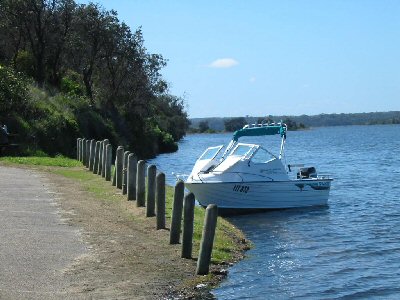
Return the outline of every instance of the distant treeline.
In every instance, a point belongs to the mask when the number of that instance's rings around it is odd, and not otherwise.
[[[0,123],[6,123],[10,131],[18,134],[20,141],[51,154],[60,153],[72,156],[75,138],[83,136],[96,139],[108,138],[115,144],[121,144],[142,157],[149,157],[161,152],[173,151],[177,149],[177,141],[183,137],[189,125],[183,99],[170,94],[168,85],[161,75],[161,69],[166,66],[166,61],[161,55],[149,53],[144,45],[144,39],[140,28],[133,31],[124,23],[119,21],[116,11],[107,11],[97,4],[78,4],[72,0],[0,0],[0,102]]]
[[[252,116],[229,118],[221,118],[217,117],[207,118],[194,118],[190,119],[192,128],[196,129],[194,131],[199,130],[201,123],[203,128],[207,127],[208,130],[217,131],[233,131],[241,125],[246,124],[260,123],[262,120],[279,122],[281,120],[288,124],[289,129],[295,130],[310,127],[332,126],[351,125],[364,125],[387,124],[400,124],[400,111],[393,111],[389,112],[381,112],[359,113],[324,114],[308,116],[309,115],[293,116],[274,116],[270,115],[266,117],[250,117]],[[231,126],[232,122],[235,126]]]
[[[214,118],[206,118],[198,122],[198,126],[194,127],[192,122],[192,127],[188,128],[190,133],[214,133],[219,131],[232,132],[241,129],[244,125],[249,124],[262,124],[268,123],[270,124],[276,122],[269,117],[265,118],[258,118],[254,120],[248,120],[248,118],[242,117],[235,117],[233,118],[220,118],[223,122],[223,130],[212,128],[209,124],[209,119],[216,119]],[[290,118],[287,118],[282,121],[288,126],[289,130],[305,129],[307,127],[301,123],[298,124]]]

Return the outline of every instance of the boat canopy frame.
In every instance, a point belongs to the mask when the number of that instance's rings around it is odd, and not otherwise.
[[[249,136],[256,136],[275,135],[279,134],[282,138],[286,138],[287,127],[286,124],[282,123],[278,123],[278,125],[262,125],[258,126],[250,127],[247,125],[242,128],[242,129],[235,131],[233,135],[233,139],[234,141],[238,141],[240,137]]]
[[[233,137],[222,156],[222,161],[226,156],[230,152],[238,142],[239,138],[247,136],[259,136],[276,135],[280,135],[282,140],[281,143],[280,151],[279,155],[279,159],[281,159],[283,155],[285,142],[286,141],[287,125],[281,121],[280,123],[264,124],[258,124],[246,125],[241,129],[234,132]]]

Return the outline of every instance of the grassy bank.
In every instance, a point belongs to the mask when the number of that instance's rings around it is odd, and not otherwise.
[[[19,164],[24,165],[41,166],[64,167],[77,167],[83,165],[75,159],[71,159],[60,155],[53,157],[32,156],[24,157],[0,157],[0,161],[7,164]]]
[[[52,158],[48,157],[0,157],[0,162],[4,164],[21,164],[31,166],[75,180],[82,187],[100,201],[126,201],[126,197],[117,192],[116,188],[102,178],[87,171],[80,162],[60,156]],[[241,258],[243,251],[248,245],[242,232],[226,220],[219,216],[212,257],[212,265],[216,265],[234,262]],[[195,214],[194,232],[193,247],[193,256],[197,258],[202,233],[205,211],[202,207],[195,207]],[[166,192],[166,221],[168,228],[171,221],[174,188],[167,185]],[[202,281],[213,281],[213,275],[201,277],[200,276],[186,285],[194,285]],[[168,244],[168,239],[164,241]]]

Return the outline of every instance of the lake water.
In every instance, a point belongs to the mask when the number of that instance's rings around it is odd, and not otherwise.
[[[315,164],[319,173],[330,174],[334,177],[328,206],[323,208],[281,210],[230,218],[233,223],[245,232],[246,236],[254,243],[254,247],[246,253],[247,257],[229,269],[228,278],[212,293],[219,299],[400,299],[400,125],[382,125],[380,126],[361,126],[329,127],[288,133],[286,151],[287,163],[305,163]],[[232,136],[225,134],[212,134],[208,135],[189,135],[180,144],[178,153],[162,155],[151,161],[166,173],[169,183],[174,184],[172,172],[189,174],[195,160],[208,146],[227,144]],[[255,143],[269,141],[271,138],[252,138]]]

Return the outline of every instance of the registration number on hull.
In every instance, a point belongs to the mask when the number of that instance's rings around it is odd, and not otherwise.
[[[249,191],[249,186],[243,185],[242,185],[236,184],[238,185],[234,185],[233,190],[233,191],[237,192],[246,193]]]

